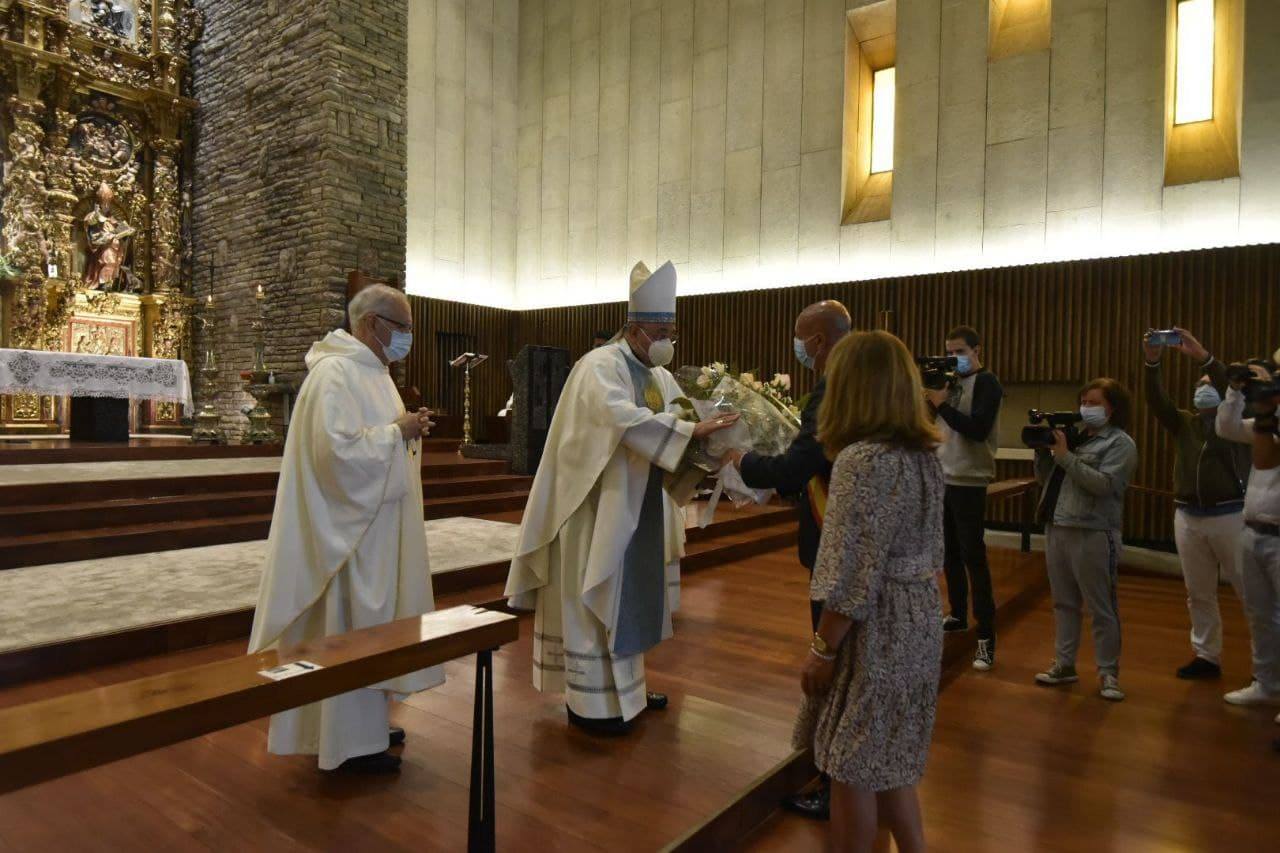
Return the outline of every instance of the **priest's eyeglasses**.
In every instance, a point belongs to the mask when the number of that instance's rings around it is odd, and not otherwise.
[[[652,343],[661,340],[669,340],[673,346],[677,344],[679,332],[677,328],[662,326],[651,331],[644,326],[640,325],[640,329]]]
[[[390,325],[397,331],[411,332],[413,328],[412,324],[404,324],[380,314],[375,313],[374,316],[382,320]]]

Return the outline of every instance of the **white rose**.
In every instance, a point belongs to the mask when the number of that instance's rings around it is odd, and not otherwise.
[[[711,384],[710,374],[705,374],[699,376],[696,381],[697,386],[703,388],[709,388]]]
[[[703,377],[710,377],[712,373],[711,368],[703,366],[700,371]]]
[[[741,382],[746,385],[751,386],[756,382],[753,374],[749,372],[743,372],[740,377]]]
[[[791,381],[789,376],[789,374],[775,374],[774,383],[784,390],[790,390]]]

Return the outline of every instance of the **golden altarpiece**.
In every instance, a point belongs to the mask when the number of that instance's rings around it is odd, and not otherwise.
[[[0,238],[3,322],[0,326],[0,346],[104,354],[181,358],[188,352],[191,319],[189,235],[189,123],[196,103],[190,96],[189,50],[203,31],[202,13],[187,0],[0,0],[0,94],[5,106],[0,126],[5,142]],[[65,417],[63,400],[17,395],[0,397],[0,431],[59,431]],[[181,412],[172,404],[145,404],[138,414],[137,428],[153,431],[176,430]]]

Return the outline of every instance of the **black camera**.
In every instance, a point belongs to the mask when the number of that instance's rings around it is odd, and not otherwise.
[[[1024,427],[1020,437],[1025,446],[1034,449],[1047,449],[1055,444],[1054,430],[1063,430],[1066,435],[1068,447],[1073,448],[1079,443],[1079,434],[1074,425],[1083,420],[1078,411],[1064,412],[1047,412],[1033,409],[1028,412],[1029,426]]]
[[[957,372],[959,362],[957,357],[950,356],[915,356],[915,362],[920,371],[924,388],[932,390],[939,390],[950,387],[956,383],[959,379]]]
[[[1245,363],[1234,363],[1228,366],[1227,371],[1228,381],[1242,384],[1242,392],[1247,402],[1256,403],[1280,396],[1280,372],[1273,372],[1268,361],[1261,359],[1253,359]],[[1255,366],[1261,366],[1271,378],[1264,380],[1251,369]]]

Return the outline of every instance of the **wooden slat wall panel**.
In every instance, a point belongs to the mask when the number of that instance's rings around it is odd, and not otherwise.
[[[511,345],[513,311],[415,296],[410,298],[415,322],[415,344],[406,363],[406,382],[420,390],[426,405],[441,407],[441,396],[438,379],[440,366],[437,362],[435,341],[437,332],[474,334],[479,351],[490,356],[490,361],[473,370],[473,427],[480,430],[485,415],[494,415],[502,408],[510,393],[511,384],[505,363],[514,355]],[[458,416],[462,412],[447,412]]]
[[[737,368],[792,374],[798,395],[810,390],[813,378],[796,363],[791,351],[791,330],[795,315],[806,305],[823,298],[838,298],[849,307],[856,328],[877,328],[888,311],[889,325],[916,353],[937,353],[946,329],[961,322],[976,326],[988,342],[988,364],[1006,384],[1080,383],[1099,375],[1113,376],[1132,388],[1136,402],[1132,431],[1141,452],[1140,468],[1126,510],[1126,535],[1131,541],[1166,542],[1172,539],[1171,516],[1171,446],[1143,404],[1141,334],[1149,326],[1183,325],[1196,332],[1211,350],[1228,361],[1271,352],[1280,342],[1280,245],[1267,245],[892,278],[873,281],[681,297],[677,365],[725,360]],[[526,343],[563,346],[576,358],[586,351],[594,331],[619,328],[626,315],[623,303],[512,312],[414,298],[419,329],[473,332],[494,358],[507,359]],[[491,415],[505,402],[511,386],[504,370],[484,368],[475,377],[478,406]],[[1184,358],[1167,355],[1165,381],[1175,399],[1188,406],[1195,370]],[[409,371],[430,400],[431,353],[415,349]]]

